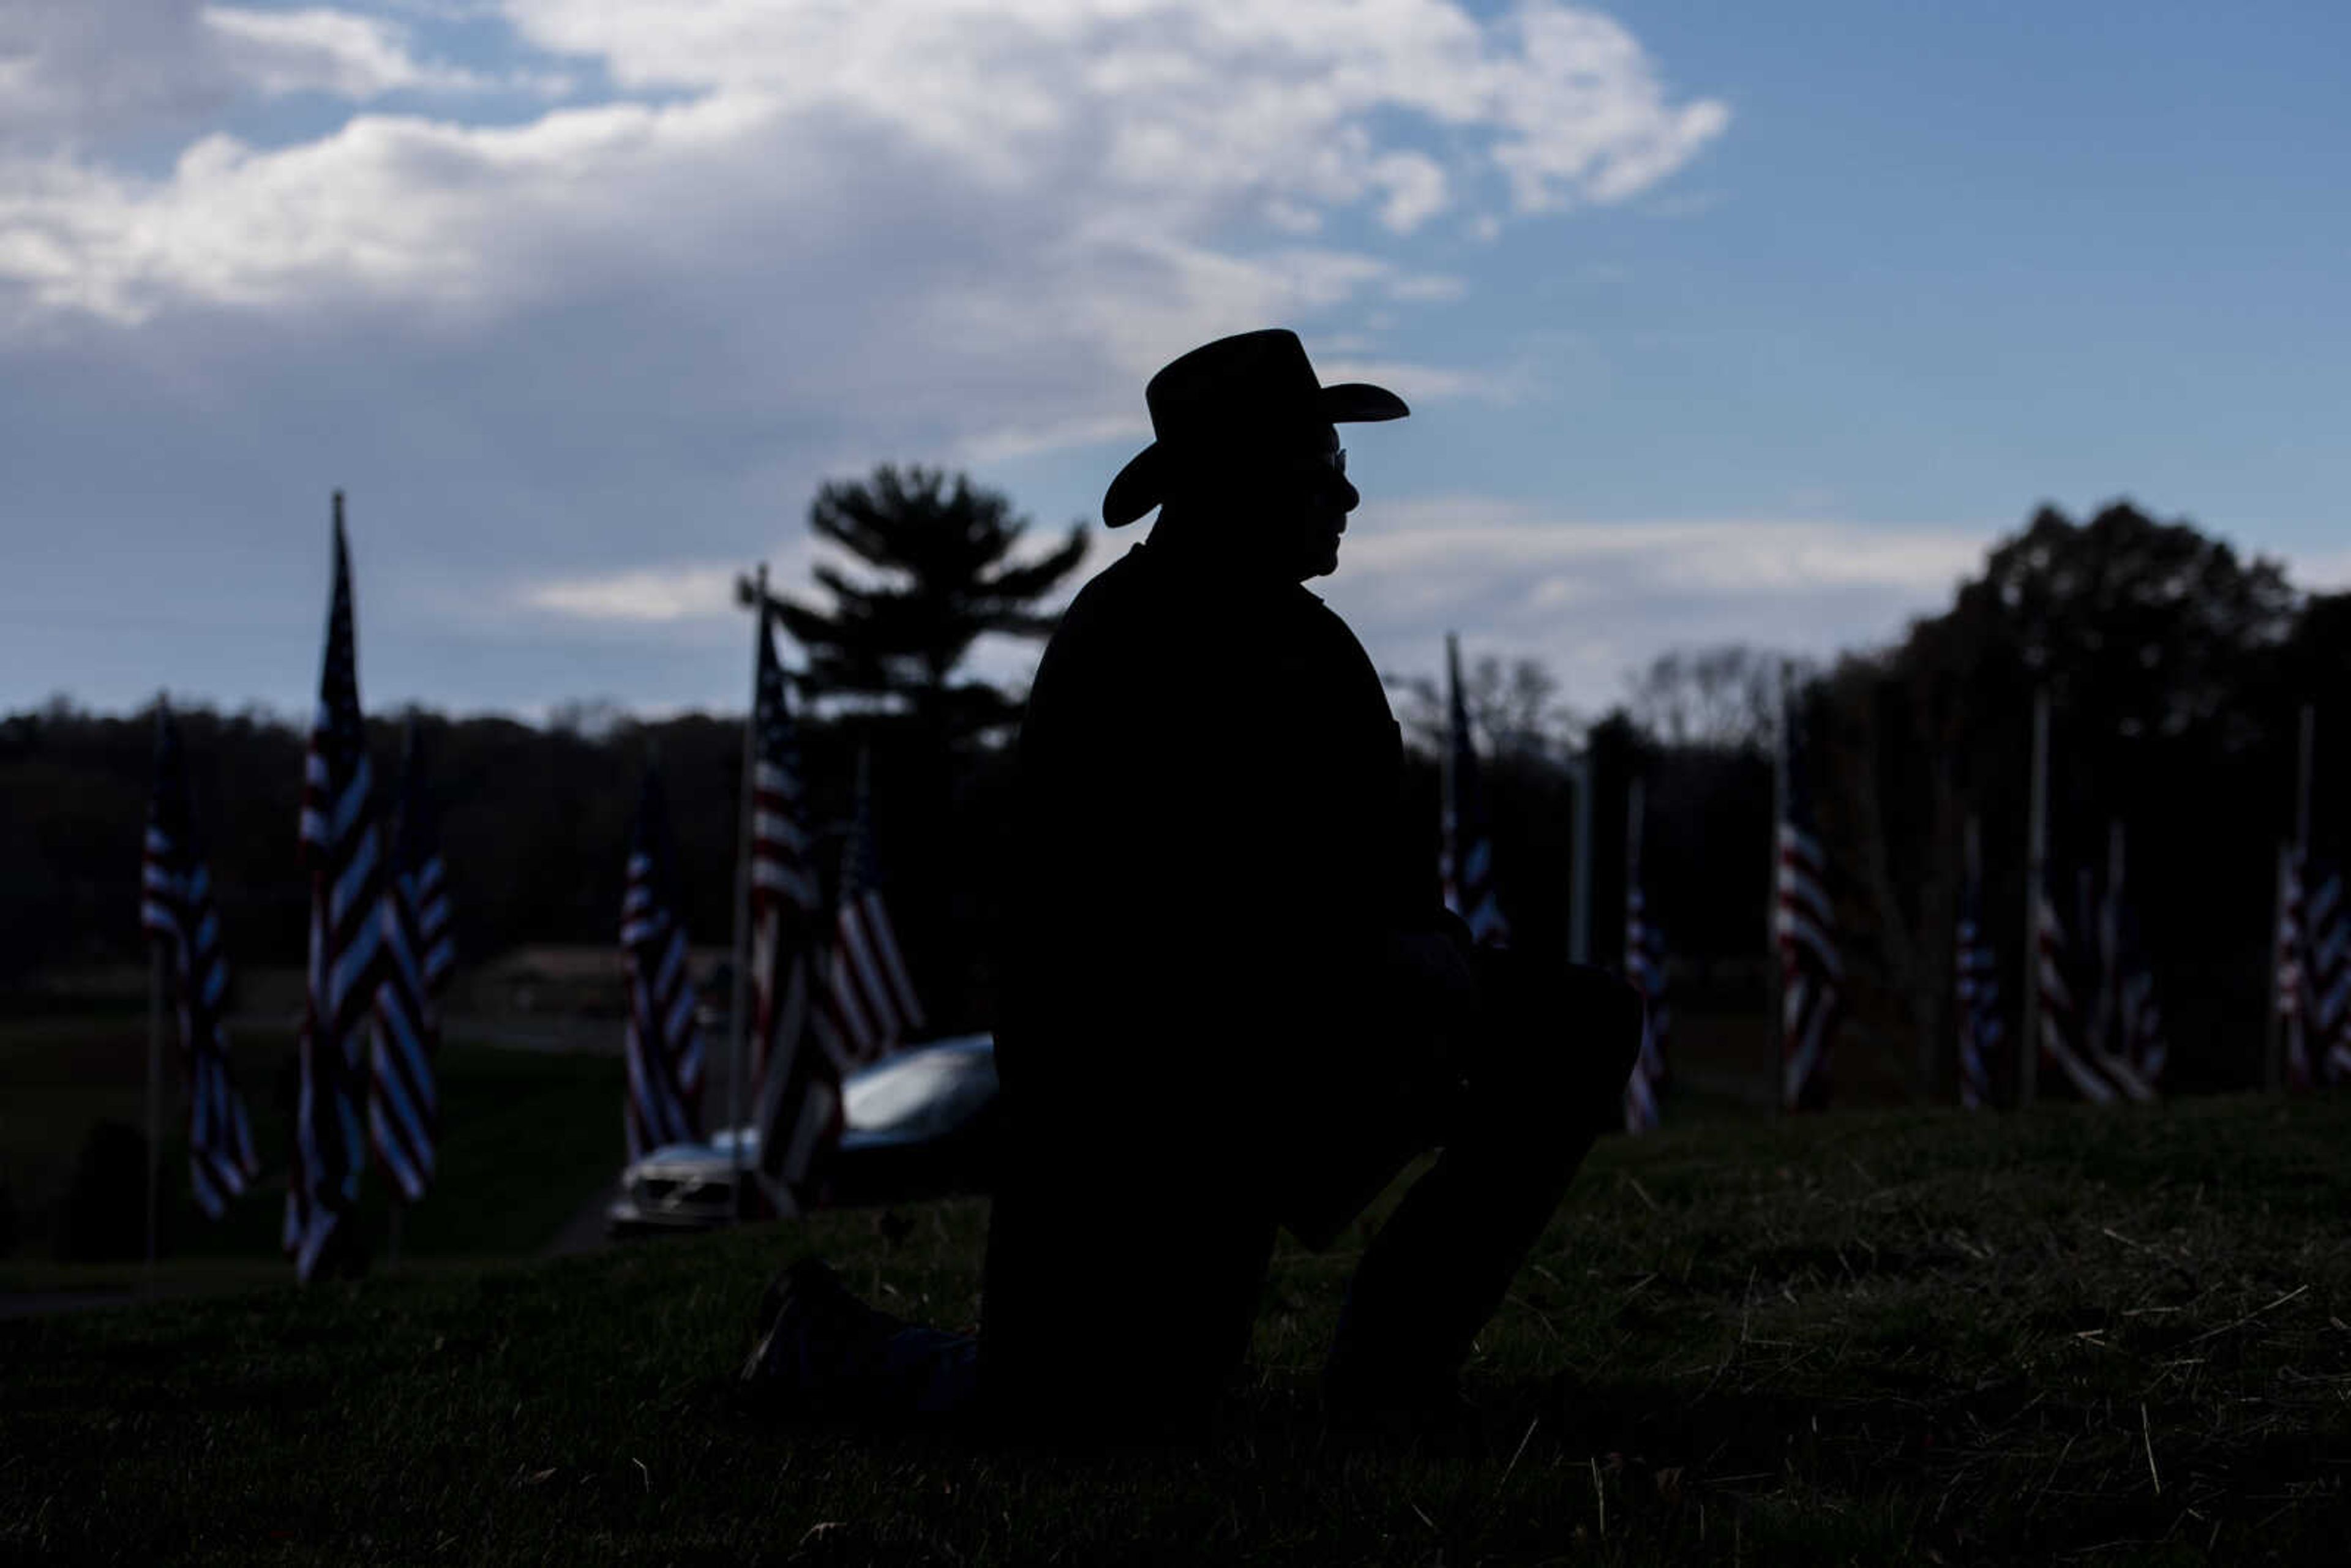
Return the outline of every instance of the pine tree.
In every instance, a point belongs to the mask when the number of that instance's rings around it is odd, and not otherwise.
[[[878,574],[878,580],[859,583],[831,565],[818,565],[812,574],[832,601],[829,608],[779,600],[778,614],[810,656],[803,685],[814,695],[875,698],[908,713],[919,728],[948,745],[1001,727],[1017,716],[1019,698],[984,683],[954,679],[975,641],[985,632],[1039,638],[1050,632],[1055,620],[1034,607],[1079,565],[1088,548],[1082,524],[1073,524],[1064,543],[1040,558],[1022,563],[1010,559],[1029,525],[1004,496],[938,469],[882,465],[868,480],[826,483],[810,506],[810,527]]]

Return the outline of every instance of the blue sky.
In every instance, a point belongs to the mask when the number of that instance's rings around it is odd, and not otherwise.
[[[2044,499],[2080,513],[2120,494],[2285,559],[2309,586],[2351,587],[2351,296],[2338,70],[2351,20],[2326,7],[1519,5],[1304,0],[1281,7],[1080,0],[790,6],[727,0],[402,0],[338,8],[25,0],[0,23],[0,709],[63,694],[113,708],[152,694],[303,711],[316,682],[329,487],[350,491],[365,700],[531,714],[579,698],[657,710],[740,703],[742,629],[725,584],[753,558],[804,580],[813,486],[885,459],[949,463],[1008,490],[1047,533],[1082,515],[1142,435],[1141,382],[1158,362],[1218,331],[1293,324],[1331,376],[1371,371],[1415,403],[1414,420],[1347,433],[1365,500],[1326,592],[1388,670],[1433,670],[1448,625],[1475,651],[1544,658],[1588,708],[1664,648],[1736,637],[1815,653],[1887,639]],[[1125,547],[1095,527],[1097,567]]]

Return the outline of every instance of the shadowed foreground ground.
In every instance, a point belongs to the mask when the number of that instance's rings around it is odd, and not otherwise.
[[[792,1431],[737,1410],[727,1381],[766,1270],[806,1241],[827,1250],[858,1286],[895,1309],[951,1324],[973,1318],[984,1204],[937,1205],[885,1226],[869,1213],[562,1260],[0,1324],[0,1552],[156,1561],[549,1562],[1586,1561],[2335,1560],[2351,1533],[2351,1099],[2286,1103],[2241,1098],[2118,1113],[2056,1107],[2013,1119],[1911,1113],[1699,1129],[1603,1148],[1481,1349],[1472,1389],[1487,1414],[1485,1442],[1460,1455],[1329,1441],[1311,1417],[1311,1373],[1356,1237],[1322,1259],[1286,1251],[1269,1287],[1251,1374],[1221,1441],[1200,1452],[982,1450],[946,1440]]]

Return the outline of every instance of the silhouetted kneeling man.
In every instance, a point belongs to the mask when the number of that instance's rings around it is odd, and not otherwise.
[[[1322,1248],[1418,1153],[1444,1151],[1380,1230],[1351,1281],[1325,1381],[1334,1408],[1410,1415],[1450,1404],[1457,1373],[1601,1127],[1614,1117],[1641,1030],[1637,995],[1598,971],[1476,946],[1434,897],[1425,837],[1400,816],[1401,739],[1379,678],[1353,634],[1301,582],[1333,570],[1347,515],[1358,502],[1334,425],[1404,417],[1403,401],[1368,384],[1322,386],[1294,334],[1272,329],[1220,340],[1174,361],[1145,392],[1157,439],[1115,477],[1102,507],[1113,528],[1161,508],[1152,534],[1078,594],[1043,655],[1019,740],[1022,838],[998,1047],[1006,1134],[977,1352],[923,1330],[860,1332],[837,1284],[803,1273],[781,1297],[768,1356],[803,1375],[809,1340],[887,1342],[860,1353],[875,1399],[940,1408],[976,1396],[990,1418],[1050,1428],[1181,1429],[1206,1416],[1244,1354],[1277,1227]]]

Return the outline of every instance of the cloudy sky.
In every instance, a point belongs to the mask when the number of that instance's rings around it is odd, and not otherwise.
[[[1542,656],[1592,705],[1664,647],[1736,637],[1814,652],[1891,636],[2043,499],[2079,512],[2122,493],[2286,559],[2307,583],[2351,584],[2351,209],[2339,76],[2351,15],[2330,7],[1647,4],[1594,10],[1537,0],[379,0],[340,6],[116,0],[0,0],[0,710],[63,694],[117,708],[153,693],[303,711],[315,686],[331,486],[350,491],[366,700],[537,714],[570,698],[655,709],[738,705],[745,660],[730,573],[758,557],[802,579],[811,489],[885,459],[963,465],[1055,530],[1082,515],[1145,432],[1140,387],[1158,363],[1212,335],[1277,322],[1300,329],[1327,376],[1375,374],[1415,404],[1412,421],[1347,433],[1365,502],[1327,591],[1388,670],[1433,669],[1448,625],[1479,651]],[[1126,546],[1094,525],[1097,567]]]

